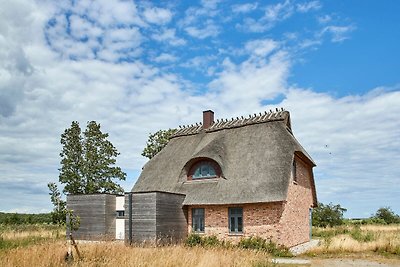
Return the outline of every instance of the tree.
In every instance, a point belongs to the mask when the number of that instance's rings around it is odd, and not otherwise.
[[[52,222],[56,224],[64,224],[66,221],[66,213],[67,215],[66,203],[65,201],[61,199],[61,194],[58,189],[56,184],[54,183],[48,183],[48,187],[50,191],[49,195],[51,196],[51,201],[54,207],[52,213],[51,211]]]
[[[146,157],[150,159],[152,158],[166,146],[169,141],[169,139],[176,131],[176,129],[169,129],[167,130],[160,130],[152,134],[150,133],[146,146],[143,150],[141,155]]]
[[[315,226],[321,227],[334,226],[343,224],[343,213],[347,211],[348,210],[344,208],[339,205],[340,204],[334,205],[330,202],[327,206],[322,203],[318,203],[318,207],[314,209],[313,208],[312,219],[312,225]]]
[[[113,193],[117,194],[124,192],[123,188],[113,181],[116,180],[126,180],[126,174],[122,171],[120,167],[115,166],[116,158],[119,154],[117,150],[109,140],[107,140],[108,134],[101,132],[100,125],[93,121],[88,122],[86,129],[82,134],[81,129],[78,122],[73,121],[70,128],[67,128],[61,136],[62,150],[60,154],[61,158],[61,165],[59,177],[59,181],[63,184],[65,184],[63,192],[71,194]]]
[[[373,217],[374,218],[383,220],[386,224],[396,223],[400,223],[400,216],[394,213],[394,211],[389,207],[383,207],[379,208]]]

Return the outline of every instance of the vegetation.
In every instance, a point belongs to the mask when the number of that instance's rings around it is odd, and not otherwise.
[[[64,239],[65,237],[65,228],[55,225],[35,224],[37,225],[0,225],[0,252],[3,250],[9,250],[15,248],[25,247],[46,242]]]
[[[143,150],[141,155],[146,157],[150,159],[152,158],[166,146],[169,141],[169,139],[176,131],[176,129],[169,129],[167,130],[160,130],[154,133],[149,135],[148,142],[147,140],[146,146]]]
[[[312,218],[312,224],[313,226],[324,227],[330,226],[331,227],[341,225],[345,222],[344,221],[343,214],[348,210],[338,205],[340,204],[335,205],[331,203],[327,204],[329,205],[325,205],[322,203],[318,203],[318,207],[313,209]]]
[[[66,201],[62,200],[61,198],[61,194],[58,189],[56,184],[54,183],[48,183],[48,187],[50,191],[49,195],[51,196],[51,201],[54,207],[52,213],[51,211],[52,222],[55,224],[64,224],[66,221],[66,215],[67,211],[66,206]]]
[[[208,248],[212,247],[225,248],[235,248],[248,249],[260,251],[267,253],[273,256],[285,257],[289,257],[293,256],[288,249],[282,246],[277,246],[274,242],[258,237],[253,237],[245,238],[241,239],[237,245],[233,245],[232,243],[218,240],[218,239],[215,235],[207,236],[200,236],[199,234],[195,234],[191,233],[185,241],[185,246],[192,247],[196,246]]]
[[[1,212],[0,212],[0,225],[21,225],[42,224],[48,224],[52,222],[52,218],[50,213],[32,214],[5,213]]]
[[[321,241],[321,245],[313,249],[307,254],[311,255],[333,254],[354,253],[377,253],[385,255],[391,255],[400,256],[400,225],[342,225],[342,226],[319,228],[313,228],[313,238],[319,238]]]
[[[115,166],[116,158],[119,154],[117,150],[109,140],[107,140],[108,134],[101,132],[100,125],[93,121],[88,122],[86,129],[82,135],[80,126],[78,122],[73,121],[70,128],[67,128],[61,136],[62,150],[60,154],[61,158],[61,165],[59,177],[59,181],[64,185],[63,193],[74,194],[111,193],[119,194],[124,192],[123,188],[113,181],[115,180],[125,180],[126,174],[122,171],[120,167]]]
[[[381,209],[380,207],[372,218],[376,220],[380,220],[380,221],[385,223],[386,224],[391,224],[400,223],[400,216],[396,214],[392,211],[390,207],[382,207]]]
[[[268,241],[255,237],[243,239],[237,246],[227,242],[221,242],[214,236],[204,237],[197,235],[190,235],[193,245],[183,245],[151,247],[147,246],[134,247],[126,246],[122,243],[111,242],[99,243],[79,243],[79,249],[82,255],[82,259],[67,263],[64,257],[67,250],[65,239],[65,228],[54,225],[0,225],[0,266],[269,266],[282,266],[270,263],[271,255],[283,256],[274,252],[274,245]],[[400,261],[400,225],[343,225],[335,227],[313,228],[313,235],[321,240],[320,245],[306,254],[306,255],[320,258],[329,257],[353,257],[371,258],[381,257],[393,261],[396,267]]]

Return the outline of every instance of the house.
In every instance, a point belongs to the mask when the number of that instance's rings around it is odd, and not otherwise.
[[[172,136],[166,147],[162,150],[144,166],[141,174],[131,192],[125,194],[125,238],[130,242],[142,242],[163,240],[176,241],[183,239],[190,233],[198,233],[202,235],[214,235],[222,240],[239,241],[242,237],[258,236],[288,247],[294,246],[310,240],[311,219],[311,209],[317,205],[317,200],[313,174],[314,161],[294,137],[291,127],[290,114],[282,109],[229,120],[214,120],[214,111],[208,110],[203,112],[203,123],[182,127]]]

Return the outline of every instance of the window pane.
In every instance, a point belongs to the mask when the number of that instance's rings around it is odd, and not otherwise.
[[[192,227],[194,231],[199,231],[203,232],[204,230],[204,208],[196,208],[192,209]]]
[[[201,177],[201,169],[199,166],[195,171],[193,175],[193,178],[196,178]]]
[[[192,176],[192,178],[196,179],[197,178],[201,178],[205,177],[216,176],[216,172],[213,166],[208,162],[201,162],[197,168],[195,170]]]
[[[238,217],[237,220],[238,218],[237,222],[238,220],[238,225],[237,230],[238,232],[242,232],[243,230],[243,226],[242,217]]]
[[[235,219],[236,218],[232,217],[230,219],[230,230],[231,232],[235,232]]]
[[[200,223],[199,227],[199,231],[204,232],[204,217],[200,217],[199,220],[199,225]]]

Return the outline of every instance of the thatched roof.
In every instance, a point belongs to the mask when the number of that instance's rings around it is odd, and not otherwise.
[[[314,166],[314,162],[293,136],[290,126],[290,115],[288,111],[279,111],[231,120],[218,120],[209,128],[204,130],[201,126],[191,126],[182,128],[176,132],[166,147],[162,150],[144,166],[142,173],[131,191],[133,192],[164,191],[174,193],[186,194],[184,205],[207,204],[233,204],[282,201],[286,200],[287,192],[290,179],[292,162],[295,152],[304,156]],[[222,177],[214,179],[207,179],[191,181],[187,181],[187,174],[193,162],[200,158],[209,158],[218,163],[222,171]]]

